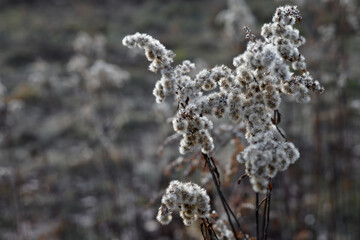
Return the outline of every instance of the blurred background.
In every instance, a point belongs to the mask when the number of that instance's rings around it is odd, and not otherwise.
[[[268,0],[231,0],[227,1],[209,0],[119,0],[0,0],[0,239],[114,239],[125,240],[148,239],[201,239],[199,223],[186,228],[177,215],[168,226],[161,226],[155,219],[162,192],[171,180],[193,181],[206,187],[212,199],[212,205],[221,216],[223,212],[198,152],[179,159],[178,146],[179,138],[174,134],[169,121],[177,107],[169,103],[157,105],[151,91],[159,76],[147,71],[148,64],[143,52],[126,49],[120,42],[125,35],[140,32],[151,34],[176,53],[176,63],[188,59],[196,63],[198,70],[220,64],[232,65],[232,59],[245,49],[246,44],[242,27],[247,24],[258,37],[262,24],[270,22],[276,7],[286,4],[297,4],[304,19],[296,26],[308,41],[299,49],[307,60],[308,68],[325,87],[325,94],[312,96],[311,102],[302,105],[285,96],[281,107],[282,121],[279,125],[300,150],[301,158],[285,172],[280,173],[274,178],[270,216],[269,239],[360,239],[360,73],[359,0],[308,0],[290,1]],[[255,236],[255,194],[246,178],[237,186],[237,180],[244,172],[243,167],[234,163],[234,155],[243,149],[246,143],[240,130],[222,122],[214,133],[222,147],[217,149],[214,155],[222,176],[224,193],[246,232],[251,236]]]

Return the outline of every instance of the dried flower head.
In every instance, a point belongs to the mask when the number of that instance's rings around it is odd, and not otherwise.
[[[162,203],[160,207],[156,219],[162,224],[169,224],[172,219],[171,213],[176,210],[180,211],[180,216],[183,220],[184,225],[189,226],[199,218],[204,218],[208,216],[210,209],[210,204],[209,206],[210,199],[205,190],[198,185],[191,182],[185,183],[179,181],[175,180],[171,181],[163,196],[161,201]]]

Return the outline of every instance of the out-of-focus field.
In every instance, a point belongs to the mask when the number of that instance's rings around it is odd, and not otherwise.
[[[227,34],[222,23],[216,20],[219,13],[227,8],[226,1],[207,0],[189,1],[176,0],[172,1],[58,0],[40,1],[2,0],[0,4],[0,239],[117,239],[121,240],[152,239],[199,239],[201,235],[198,223],[186,228],[177,216],[169,226],[161,226],[155,219],[162,191],[171,179],[192,180],[200,184],[202,167],[195,170],[188,166],[170,171],[168,165],[178,157],[178,139],[160,149],[165,139],[174,134],[169,119],[175,112],[177,107],[170,104],[156,105],[152,90],[159,76],[147,71],[148,64],[142,52],[130,51],[121,44],[123,36],[137,32],[144,32],[154,36],[175,53],[177,62],[187,59],[195,62],[200,69],[221,64],[232,66],[232,59],[244,50],[246,43],[243,32],[235,39]],[[280,126],[299,149],[301,158],[285,172],[278,174],[273,181],[273,188],[269,239],[360,239],[360,69],[359,0],[285,1],[256,0],[247,2],[256,22],[251,30],[258,36],[262,24],[269,22],[277,6],[287,3],[298,3],[304,21],[296,25],[307,40],[301,51],[308,61],[308,68],[325,87],[325,94],[313,97],[308,104],[300,104],[289,98],[284,98],[281,109],[282,119]],[[80,71],[70,71],[68,63],[76,53],[72,44],[80,32],[87,32],[93,39],[100,33],[106,40],[102,54],[89,56],[88,61],[93,62],[98,58],[115,65],[130,75],[118,84],[88,85],[88,75]],[[231,179],[225,193],[236,210],[244,229],[251,235],[255,234],[254,209],[255,197],[247,178],[237,187],[236,180],[245,172],[241,166]],[[226,169],[237,146],[247,145],[245,141],[235,144],[239,139],[235,139],[214,153],[220,168]],[[221,205],[215,200],[212,204],[221,213]],[[219,196],[210,193],[214,200]]]

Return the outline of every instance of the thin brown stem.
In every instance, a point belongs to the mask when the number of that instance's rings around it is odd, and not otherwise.
[[[204,240],[212,240],[214,237],[216,240],[220,240],[219,239],[215,231],[212,226],[212,224],[209,220],[208,218],[202,218],[202,222],[200,226],[201,232]]]
[[[267,195],[265,199],[266,199],[264,209],[262,232],[262,238],[260,239],[264,240],[264,239],[266,240],[268,235],[269,220],[270,212],[270,203],[271,197],[272,185],[269,178],[269,183],[268,188]]]
[[[270,209],[270,208],[271,192],[270,190],[267,202],[268,208],[267,206],[266,221],[265,232],[264,236],[265,240],[267,240],[268,232],[269,223]]]
[[[242,175],[241,175],[237,182],[239,185],[243,179],[248,176],[246,173]]]
[[[256,239],[259,240],[259,210],[257,207],[255,212],[256,222]],[[256,193],[256,206],[260,205],[259,204],[259,193]]]
[[[207,236],[206,238],[207,233],[208,232],[204,231],[204,226],[206,228],[204,219],[202,218],[203,223],[200,224],[200,227],[203,239],[206,240],[207,240]],[[206,236],[205,234],[206,232]]]
[[[266,215],[268,207],[268,203],[269,202],[265,201],[263,215],[262,230],[262,234],[261,239],[263,240],[265,235],[266,223]],[[264,199],[266,200],[269,198],[267,197]]]
[[[220,186],[219,173],[213,160],[208,154],[203,154],[203,156],[208,166],[214,182],[216,188],[219,195],[224,208],[226,214],[233,233],[236,240],[238,240],[237,234],[231,218],[231,214],[235,220],[241,232],[242,230],[240,224],[237,219],[235,215],[232,211],[227,202],[220,188]]]
[[[256,207],[257,211],[261,206],[267,199],[269,195],[269,191],[264,198],[262,200]]]
[[[213,228],[212,224],[207,217],[206,220],[211,231],[214,235],[217,240],[219,240],[217,235],[214,229]]]
[[[240,224],[235,214],[232,210],[228,203],[227,202],[222,192],[221,190],[219,194],[223,201],[226,206],[227,206],[228,210],[231,214],[237,225],[241,232],[242,230]],[[219,190],[220,188],[220,175],[216,167],[214,160],[213,160],[211,156],[210,158],[216,171],[215,171],[217,178],[218,176]]]

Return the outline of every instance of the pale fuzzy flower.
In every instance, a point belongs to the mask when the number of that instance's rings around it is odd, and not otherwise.
[[[191,182],[185,183],[175,180],[171,181],[162,198],[160,207],[156,219],[162,224],[169,224],[172,218],[171,214],[174,211],[180,211],[180,216],[183,220],[184,225],[189,226],[199,218],[204,218],[208,216],[210,209],[210,199],[205,190],[198,185]]]
[[[296,6],[292,6],[286,5],[287,6],[280,7],[277,9],[273,17],[273,22],[281,24],[283,26],[289,25],[293,25],[298,21],[302,19],[300,15],[299,16],[300,13]]]
[[[129,79],[129,73],[123,70],[117,66],[113,64],[107,63],[105,61],[101,60],[97,60],[86,72],[86,76],[89,86],[94,89],[98,88],[103,85],[108,85],[117,87],[121,87],[124,82]]]
[[[12,113],[18,112],[23,109],[25,105],[24,101],[15,99],[14,99],[10,101],[9,101],[7,105],[9,112]]]
[[[91,57],[103,58],[105,54],[105,48],[106,40],[104,36],[100,35],[96,35],[96,36],[92,38],[88,33],[84,32],[80,32],[75,39],[73,43],[73,48],[78,54],[82,54]]]
[[[88,34],[84,32],[80,32],[77,36],[73,43],[73,47],[76,53],[67,64],[66,68],[67,72],[72,74],[73,78],[75,76],[86,81],[85,82],[86,88],[91,91],[97,90],[103,86],[120,87],[122,86],[124,82],[130,78],[130,76],[128,72],[113,64],[108,63],[101,59],[105,56],[105,48],[106,40],[104,36],[98,35],[92,37]]]
[[[49,81],[50,75],[51,75],[49,69],[50,69],[50,65],[46,62],[40,59],[39,59],[32,63],[31,62],[30,67],[31,71],[28,76],[27,79],[31,84],[37,84],[39,85],[44,84]]]
[[[152,62],[149,67],[150,71],[156,72],[163,69],[168,68],[173,61],[175,55],[172,51],[168,50],[157,40],[150,36],[146,34],[136,33],[136,34],[127,36],[123,39],[122,43],[126,46],[131,48],[138,47],[145,50],[145,53],[148,60]]]
[[[233,232],[229,227],[226,221],[220,218],[216,219],[215,219],[211,222],[213,222],[213,226],[212,226],[217,236],[217,239],[222,240],[230,240],[235,239],[234,236]],[[217,214],[215,210],[213,210],[211,214],[213,216],[217,216]]]
[[[80,32],[75,39],[73,43],[73,47],[76,52],[81,53],[87,54],[91,52],[92,43],[92,39],[88,33],[84,32]]]
[[[83,73],[85,72],[87,67],[88,67],[88,59],[84,55],[78,54],[74,56],[73,56],[68,63],[67,62],[66,68],[68,72],[76,72]]]

